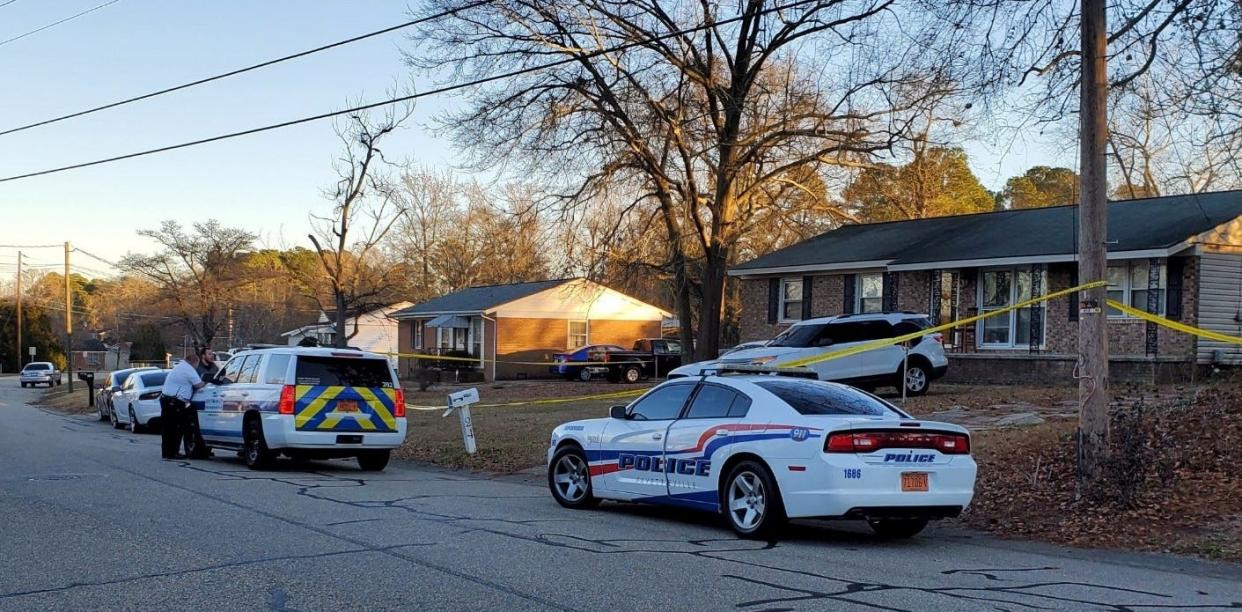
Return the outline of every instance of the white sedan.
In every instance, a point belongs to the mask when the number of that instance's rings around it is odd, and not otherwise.
[[[548,483],[555,501],[569,508],[593,507],[602,499],[680,506],[725,514],[731,527],[742,537],[769,538],[787,518],[866,519],[877,534],[888,537],[911,537],[923,529],[929,520],[956,516],[971,502],[976,474],[968,430],[952,424],[918,420],[881,399],[848,386],[789,375],[730,373],[723,369],[716,375],[676,379],[660,384],[629,405],[613,407],[609,418],[574,421],[555,428],[548,453]]]
[[[159,399],[165,379],[170,370],[137,371],[129,376],[122,387],[121,392],[115,395],[111,412],[111,420],[114,427],[119,429],[128,427],[131,432],[138,432],[159,423],[160,407]]]

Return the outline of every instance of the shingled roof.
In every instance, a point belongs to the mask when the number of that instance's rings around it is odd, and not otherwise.
[[[471,287],[417,304],[393,313],[394,318],[403,318],[418,315],[451,314],[460,313],[477,313],[571,282],[576,279],[559,279],[530,282]]]
[[[772,272],[859,267],[888,267],[892,269],[918,269],[921,264],[1030,257],[1072,257],[1076,251],[1077,206],[1059,206],[870,224],[848,225],[733,267],[730,274],[739,275]],[[1114,253],[1174,249],[1195,236],[1242,216],[1242,190],[1110,202],[1108,206],[1108,250]]]

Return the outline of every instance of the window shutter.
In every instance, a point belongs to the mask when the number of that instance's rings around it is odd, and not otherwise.
[[[885,272],[883,276],[883,281],[882,298],[883,310],[889,312],[894,312],[898,310],[898,301],[897,297],[898,289],[898,273]]]
[[[1079,295],[1076,291],[1068,296],[1068,321],[1079,321],[1079,303],[1080,299]],[[1074,265],[1070,271],[1070,286],[1072,287],[1079,284],[1079,275],[1077,265]]]
[[[770,278],[768,286],[768,303],[767,320],[768,324],[775,324],[778,319],[780,284],[780,278]]]
[[[853,274],[842,275],[843,289],[843,299],[842,314],[853,314],[855,310],[857,282],[857,275]]]
[[[1166,315],[1169,320],[1182,320],[1182,289],[1185,258],[1179,257],[1167,259]]]
[[[812,290],[814,277],[805,275],[802,279],[802,298],[801,319],[806,320],[812,318],[812,307],[813,295]]]

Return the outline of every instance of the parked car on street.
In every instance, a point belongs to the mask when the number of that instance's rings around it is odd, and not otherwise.
[[[568,508],[589,508],[604,500],[652,503],[721,513],[740,537],[770,539],[788,518],[865,519],[880,537],[911,538],[931,520],[956,516],[972,501],[977,468],[970,454],[970,434],[959,425],[918,420],[882,399],[844,385],[772,372],[759,374],[762,367],[740,366],[751,372],[732,374],[722,366],[703,377],[666,380],[627,406],[612,406],[609,417],[575,421],[554,428],[547,454],[547,481],[554,500]]]
[[[121,392],[114,397],[114,406],[109,413],[114,429],[128,428],[132,432],[137,433],[159,425],[160,411],[159,399],[165,379],[170,370],[143,370],[132,373],[123,384]]]
[[[207,447],[238,451],[250,469],[269,468],[279,455],[303,459],[356,458],[363,471],[378,471],[386,468],[392,450],[403,443],[406,433],[404,393],[387,356],[352,349],[295,347],[277,347],[236,352],[212,381],[194,394],[191,404],[198,412],[199,430]],[[189,455],[195,455],[195,449],[187,449]]]
[[[623,347],[615,345],[602,344],[600,345],[587,345],[566,353],[557,353],[552,356],[552,361],[558,363],[550,367],[550,372],[555,375],[564,377],[571,380],[576,378],[585,381],[592,379],[592,371],[583,365],[575,365],[575,363],[584,363],[592,360],[588,359],[589,352],[598,354],[624,351]]]
[[[51,362],[31,362],[24,367],[20,373],[19,381],[22,388],[33,387],[39,384],[46,384],[49,388],[60,385],[62,377],[61,372]]]
[[[158,368],[150,367],[120,369],[110,373],[100,381],[100,385],[95,389],[95,406],[101,421],[110,420],[115,396],[120,392],[127,379],[135,372],[158,370]]]
[[[669,374],[670,378],[700,375],[702,371],[721,365],[740,364],[779,366],[792,361],[846,349],[877,340],[896,337],[932,327],[926,315],[902,312],[845,315],[810,319],[794,324],[764,346],[730,353],[716,360],[690,364],[677,369]],[[941,334],[932,332],[912,342],[907,360],[904,348],[900,345],[892,345],[807,366],[822,379],[846,383],[868,391],[883,386],[893,386],[900,390],[903,384],[908,395],[921,395],[927,392],[931,382],[945,375],[948,365]]]

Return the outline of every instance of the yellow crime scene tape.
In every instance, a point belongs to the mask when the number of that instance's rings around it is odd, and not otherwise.
[[[891,338],[880,339],[856,346],[810,357],[771,364],[785,367],[801,367],[841,358],[918,339],[928,334],[935,333],[974,323],[996,316],[1062,297],[1091,288],[1108,286],[1105,280],[1080,285],[1041,296],[982,314],[957,320],[952,322]]]
[[[771,364],[780,367],[802,367],[858,354],[922,338],[928,334],[946,331],[1041,303],[1067,296],[1080,291],[1108,285],[1104,280],[1079,285],[974,316],[895,337],[878,340],[821,355]],[[1222,342],[1242,344],[1242,338],[1196,327],[1164,318],[1113,300],[1107,300],[1108,305],[1130,316],[1154,323],[1176,331]],[[490,404],[476,404],[475,407],[498,407],[563,403],[603,399],[620,399],[641,395],[647,389],[639,389],[610,393],[563,398],[540,399]],[[548,362],[498,362],[530,365],[589,365],[602,364],[607,362]],[[424,411],[445,410],[446,406],[419,406],[407,405],[407,409]],[[435,356],[412,354],[399,354],[403,356],[414,356],[422,358],[440,358]],[[479,361],[468,358],[451,358],[456,360]]]
[[[1137,309],[1113,300],[1107,300],[1108,305],[1130,316],[1154,323],[1180,332],[1226,343],[1242,344],[1242,337],[1234,336],[1200,328],[1167,319],[1143,310]]]
[[[472,408],[507,407],[511,406],[552,404],[603,399],[620,399],[638,396],[646,392],[646,388],[616,392],[581,396],[562,398],[551,398],[515,401],[511,402],[487,404],[472,404]],[[418,406],[406,404],[407,410],[428,411],[438,411],[447,409],[447,405],[433,406]]]
[[[611,362],[571,361],[548,361],[544,362],[499,360],[494,358],[441,356],[430,354],[393,352],[381,352],[376,354],[409,358],[476,363],[490,363],[533,366],[558,366],[571,365],[575,366],[592,365],[608,365],[620,363],[644,363],[647,361],[640,359],[626,359],[621,361]]]

